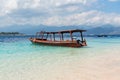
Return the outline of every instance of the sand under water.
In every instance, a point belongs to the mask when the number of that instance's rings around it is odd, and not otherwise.
[[[80,48],[57,47],[35,45],[30,42],[29,42],[27,37],[18,37],[14,38],[0,38],[0,80],[120,80],[120,41],[120,37],[99,38],[91,37],[92,38],[87,37],[88,46]]]

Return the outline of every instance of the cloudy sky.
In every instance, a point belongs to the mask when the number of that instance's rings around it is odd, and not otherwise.
[[[119,27],[120,25],[120,0],[0,0],[0,28],[7,27],[7,28],[15,25],[29,25],[36,26],[40,25],[55,26],[64,26],[79,25],[94,26],[105,25],[107,24],[112,25],[116,27]]]

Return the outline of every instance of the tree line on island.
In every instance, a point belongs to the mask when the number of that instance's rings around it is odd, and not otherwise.
[[[17,32],[0,32],[0,36],[24,36],[25,34]]]

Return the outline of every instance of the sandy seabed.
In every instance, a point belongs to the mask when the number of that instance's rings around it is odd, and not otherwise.
[[[103,51],[100,51],[98,52],[101,53],[101,54],[79,57],[81,55],[74,56],[60,55],[62,54],[51,56],[48,55],[40,57],[38,56],[29,56],[25,58],[16,60],[16,58],[12,58],[5,60],[4,59],[0,61],[0,80],[120,80],[120,51],[118,51],[119,47],[115,48],[110,48],[113,50],[107,49]],[[89,53],[94,53],[99,51],[93,51]]]

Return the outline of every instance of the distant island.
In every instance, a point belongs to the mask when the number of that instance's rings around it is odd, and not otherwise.
[[[25,36],[25,34],[17,32],[0,32],[0,36]]]

